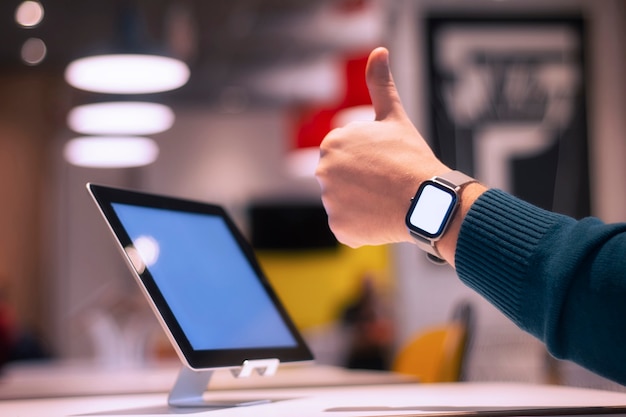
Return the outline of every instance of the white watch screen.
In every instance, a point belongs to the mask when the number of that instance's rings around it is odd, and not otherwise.
[[[441,234],[449,216],[456,202],[456,194],[451,190],[443,188],[433,183],[426,183],[417,197],[409,219],[410,225],[414,228],[432,237],[436,237]]]

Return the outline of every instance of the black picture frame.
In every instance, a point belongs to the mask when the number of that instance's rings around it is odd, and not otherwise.
[[[428,60],[427,80],[430,115],[430,137],[433,150],[446,164],[474,176],[490,186],[503,189],[540,207],[579,218],[589,215],[591,210],[589,179],[585,54],[585,21],[580,15],[546,17],[524,16],[480,16],[461,13],[430,14],[425,20]]]

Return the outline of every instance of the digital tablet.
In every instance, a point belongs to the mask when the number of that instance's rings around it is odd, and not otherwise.
[[[193,370],[198,370],[240,366],[245,362],[272,358],[284,362],[312,361],[313,356],[261,269],[249,244],[223,208],[218,205],[103,186],[89,183],[87,187],[114,235],[130,268],[184,364]]]

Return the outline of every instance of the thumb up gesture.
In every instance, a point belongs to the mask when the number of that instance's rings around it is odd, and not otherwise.
[[[403,107],[389,67],[388,51],[384,48],[377,48],[370,53],[365,75],[375,114],[375,121],[354,122],[332,131],[326,136],[321,145],[320,161],[316,171],[316,176],[321,188],[323,202],[329,218],[329,226],[339,241],[351,247],[399,242],[412,240],[404,224],[404,219],[412,198],[421,182],[450,170],[436,158],[432,151],[409,119]]]

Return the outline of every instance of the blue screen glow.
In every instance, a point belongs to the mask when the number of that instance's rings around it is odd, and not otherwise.
[[[193,348],[199,350],[282,347],[295,347],[296,342],[237,242],[223,219],[216,215],[200,214],[114,203],[113,208],[137,249],[142,254],[148,269]]]

